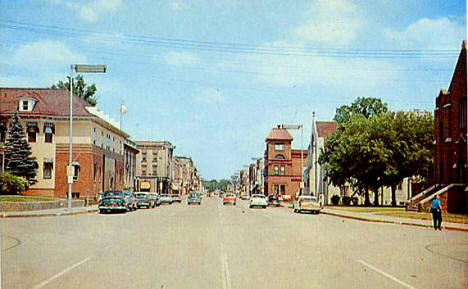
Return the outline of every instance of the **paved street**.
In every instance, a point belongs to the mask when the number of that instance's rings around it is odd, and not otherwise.
[[[249,209],[247,201],[238,201],[237,206],[223,206],[219,197],[204,198],[201,206],[189,206],[185,203],[122,214],[101,215],[96,213],[57,217],[1,219],[2,241],[2,288],[189,288],[437,288],[468,288],[468,268],[467,233],[447,230],[437,231],[426,228],[362,222],[327,215],[295,214],[288,208]]]

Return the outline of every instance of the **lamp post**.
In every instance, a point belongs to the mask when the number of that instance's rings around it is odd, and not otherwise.
[[[301,183],[300,185],[301,193],[304,186],[303,179],[303,167],[304,169],[303,160],[303,127],[302,123],[301,125],[282,124],[279,126],[283,129],[296,129],[301,131]]]
[[[73,79],[74,73],[106,73],[106,65],[91,65],[75,64],[71,65],[70,80],[69,108],[70,112],[69,113],[70,117],[69,122],[69,163],[67,169],[67,174],[68,192],[67,196],[68,202],[68,209],[71,209],[72,205],[72,187],[74,174],[73,159]]]

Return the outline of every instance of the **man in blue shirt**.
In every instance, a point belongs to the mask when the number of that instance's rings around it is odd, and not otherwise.
[[[431,212],[433,216],[434,229],[437,230],[437,229],[441,230],[442,215],[441,214],[441,205],[438,194],[433,199],[431,207]]]

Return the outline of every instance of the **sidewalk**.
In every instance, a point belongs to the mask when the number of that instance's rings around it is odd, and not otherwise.
[[[74,207],[70,209],[66,208],[62,208],[42,210],[29,211],[9,212],[0,212],[0,218],[29,217],[41,217],[62,216],[66,216],[73,215],[90,213],[99,211],[97,205],[94,205],[86,207]]]
[[[432,220],[426,220],[406,218],[396,217],[391,216],[377,215],[376,213],[362,212],[355,212],[339,210],[324,208],[321,213],[335,216],[357,220],[361,221],[394,224],[414,226],[433,228],[433,224]],[[442,229],[464,231],[468,232],[468,224],[458,223],[454,223],[446,222],[442,221]]]

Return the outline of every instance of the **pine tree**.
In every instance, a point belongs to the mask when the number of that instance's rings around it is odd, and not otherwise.
[[[16,111],[15,113],[11,118],[9,123],[8,134],[5,146],[6,149],[5,154],[5,167],[7,171],[17,176],[20,176],[26,178],[30,185],[37,182],[35,179],[38,166],[36,158],[31,156],[31,146],[27,143],[24,131]]]

